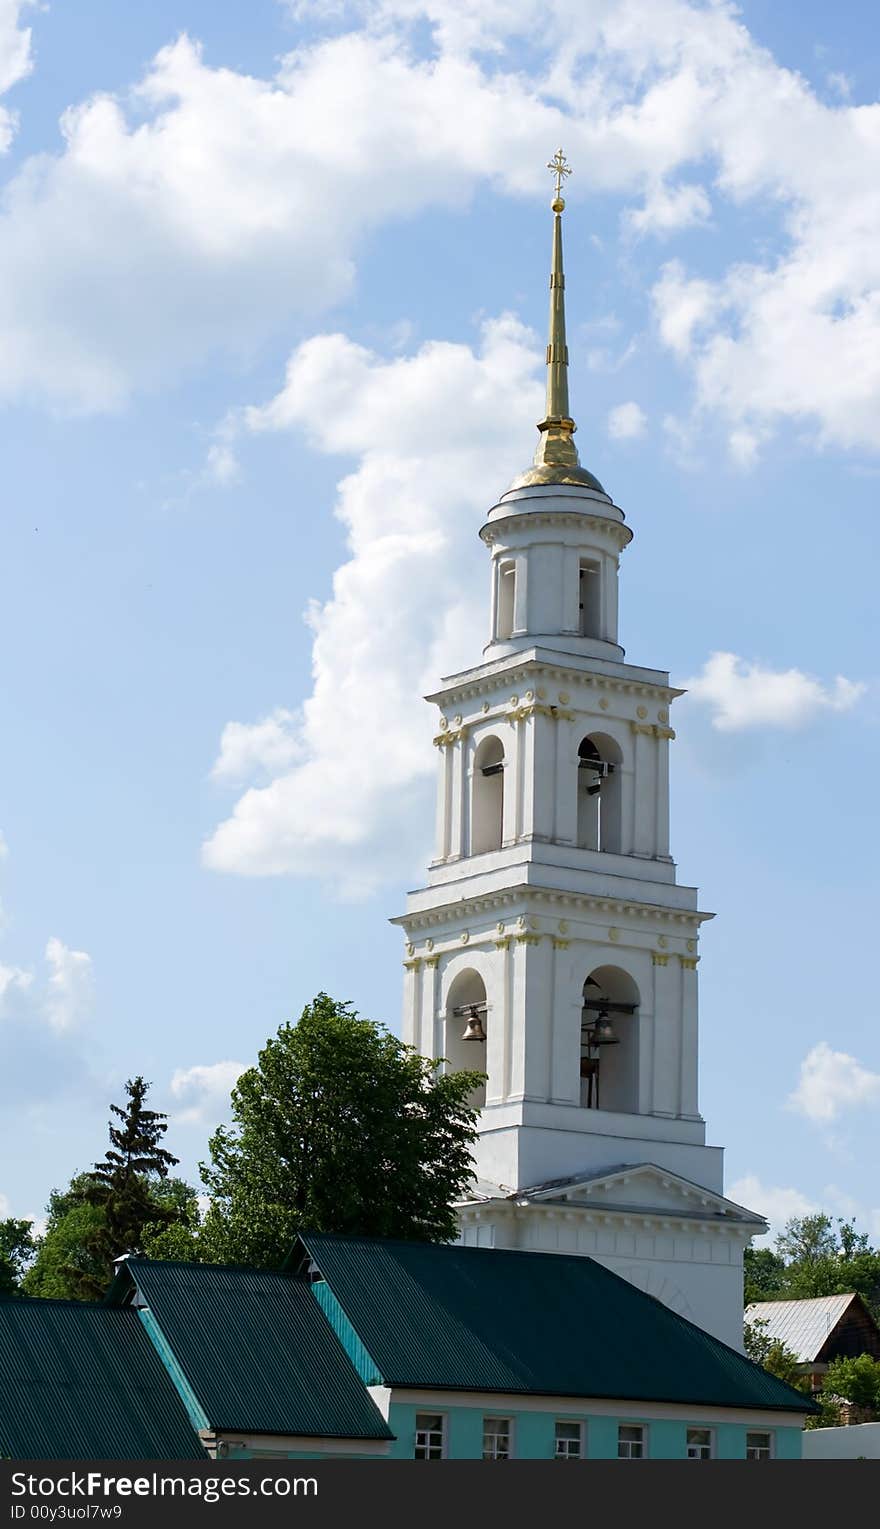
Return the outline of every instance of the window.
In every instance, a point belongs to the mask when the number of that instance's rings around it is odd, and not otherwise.
[[[492,734],[480,741],[473,759],[472,811],[470,853],[476,855],[500,849],[502,845],[504,809],[504,749],[500,739]]]
[[[509,1418],[493,1417],[483,1417],[483,1460],[509,1459],[512,1457],[511,1444],[511,1424]]]
[[[618,1458],[625,1459],[640,1459],[645,1457],[645,1430],[643,1425],[619,1425],[618,1430]]]
[[[414,1459],[419,1460],[443,1459],[445,1451],[445,1417],[441,1414],[416,1414],[416,1421]]]
[[[580,1422],[558,1420],[555,1425],[555,1458],[565,1460],[579,1459],[583,1458],[583,1428]]]
[[[581,636],[592,637],[599,637],[601,624],[601,592],[599,566],[595,563],[581,562],[579,569],[579,631]]]
[[[713,1455],[713,1441],[712,1430],[707,1428],[688,1428],[687,1433],[687,1458],[701,1460],[711,1459]]]
[[[500,564],[498,575],[497,606],[497,636],[499,640],[507,640],[512,636],[515,614],[515,565],[512,561]]]
[[[772,1448],[773,1436],[770,1432],[758,1431],[749,1431],[746,1435],[746,1459],[767,1459],[772,1458]]]

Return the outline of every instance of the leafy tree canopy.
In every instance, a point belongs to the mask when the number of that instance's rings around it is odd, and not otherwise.
[[[831,1361],[823,1379],[823,1393],[830,1398],[842,1398],[857,1407],[876,1414],[880,1413],[880,1362],[866,1353],[856,1357],[842,1357]]]
[[[35,1252],[36,1244],[33,1234],[33,1224],[30,1220],[10,1218],[0,1222],[0,1299],[16,1295],[20,1292],[21,1282],[27,1265]]]
[[[200,1239],[203,1258],[275,1267],[284,1259],[299,1229],[443,1241],[456,1236],[454,1202],[462,1196],[472,1172],[470,1149],[476,1137],[476,1112],[469,1099],[483,1075],[472,1072],[439,1074],[435,1065],[373,1022],[360,1018],[349,1003],[335,1001],[322,992],[307,1006],[297,1024],[285,1024],[260,1052],[257,1065],[241,1075],[232,1094],[233,1126],[219,1128],[209,1143],[211,1162],[201,1169],[212,1200]]]

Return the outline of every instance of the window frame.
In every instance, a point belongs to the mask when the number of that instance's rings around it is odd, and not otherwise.
[[[514,1458],[514,1420],[511,1415],[491,1414],[482,1416],[482,1452],[481,1459],[486,1460],[501,1460]],[[487,1435],[492,1437],[496,1440],[506,1436],[507,1442],[507,1452],[503,1454],[494,1453],[486,1454],[486,1447]],[[486,1425],[491,1424],[506,1424],[506,1431],[498,1428],[490,1430]]]
[[[648,1459],[647,1447],[648,1441],[648,1429],[646,1424],[633,1422],[618,1422],[617,1441],[617,1459]],[[621,1434],[624,1429],[638,1430],[640,1435],[639,1441],[621,1439]],[[622,1454],[621,1449],[624,1444],[631,1445],[638,1443],[641,1452],[635,1455],[629,1452]]]
[[[773,1459],[775,1455],[775,1431],[771,1429],[747,1429],[745,1437],[745,1456],[746,1460],[755,1459]],[[767,1439],[766,1453],[750,1453],[750,1445],[749,1440],[758,1436]],[[753,1448],[762,1448],[758,1446],[751,1446]]]
[[[561,1417],[554,1420],[554,1453],[553,1458],[557,1460],[581,1460],[586,1458],[586,1425],[583,1419]],[[560,1451],[558,1447],[560,1442],[559,1430],[561,1426],[578,1430],[578,1452],[574,1454],[567,1451]]]
[[[686,1426],[686,1454],[685,1458],[698,1460],[715,1458],[716,1448],[715,1431],[711,1426],[701,1425]],[[708,1447],[708,1454],[699,1454],[691,1455],[690,1451],[692,1446],[689,1437],[693,1433],[708,1435],[707,1444],[696,1445],[692,1447],[701,1449]]]
[[[448,1414],[443,1411],[437,1412],[416,1412],[414,1422],[413,1460],[420,1460],[443,1459],[447,1458]],[[421,1448],[429,1450],[435,1447],[428,1441],[428,1437],[438,1431],[434,1429],[419,1428],[420,1420],[432,1420],[439,1419],[440,1425],[440,1455],[428,1453],[421,1455],[417,1452]],[[420,1444],[419,1438],[420,1434],[426,1435],[425,1443]]]

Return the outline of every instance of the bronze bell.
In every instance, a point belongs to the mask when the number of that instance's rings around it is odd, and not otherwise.
[[[465,1012],[467,1016],[465,1029],[460,1039],[467,1041],[486,1042],[486,1034],[478,1011],[475,1007]]]

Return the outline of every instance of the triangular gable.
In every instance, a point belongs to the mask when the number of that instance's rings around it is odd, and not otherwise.
[[[721,1195],[654,1164],[621,1165],[620,1167],[597,1174],[547,1182],[520,1192],[512,1197],[518,1202],[586,1205],[603,1209],[626,1208],[678,1215],[712,1215],[732,1222],[747,1223],[761,1229],[767,1227],[764,1218]]]

